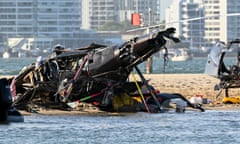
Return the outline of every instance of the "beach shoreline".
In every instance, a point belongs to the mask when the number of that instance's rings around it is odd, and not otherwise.
[[[37,115],[54,116],[74,116],[78,115],[85,116],[122,116],[133,115],[139,112],[109,112],[97,110],[91,111],[75,111],[77,110],[68,111],[52,109],[44,109],[46,110],[42,110],[35,112],[28,112],[23,110],[19,110],[20,113],[25,116]],[[223,104],[217,103],[219,104],[206,104],[202,105],[202,107],[205,111],[203,112],[214,111],[239,111],[240,109],[240,105],[238,104]],[[197,109],[187,108],[186,107],[186,112],[191,111],[197,112],[201,112],[201,111]],[[175,111],[174,107],[173,109],[169,109],[169,111]],[[153,114],[155,114],[154,112]]]

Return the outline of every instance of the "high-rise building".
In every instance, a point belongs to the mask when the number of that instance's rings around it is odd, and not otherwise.
[[[176,27],[178,31],[178,35],[188,39],[191,36],[190,40],[194,40],[193,43],[199,42],[203,43],[200,45],[208,47],[213,45],[217,41],[222,41],[226,42],[240,37],[240,15],[230,15],[240,13],[240,5],[239,0],[180,0],[182,1],[177,0],[173,0],[173,2],[168,10],[166,14],[166,23],[170,23],[174,22],[172,25]],[[197,22],[196,20],[185,22],[181,21],[185,19],[190,19],[192,18],[201,18],[202,22],[198,21],[199,22],[203,24],[190,27],[186,27],[184,23],[188,23],[189,24]],[[195,38],[190,35],[183,30],[195,32],[200,31],[199,36],[204,37],[202,39],[195,37]],[[195,12],[196,13],[192,15],[186,14],[186,9],[189,13],[190,11]],[[204,43],[201,42],[204,39]],[[184,6],[186,3],[187,7]],[[196,7],[198,4],[198,8]]]
[[[131,19],[131,14],[133,13],[137,13],[141,14],[142,25],[157,24],[161,23],[160,22],[160,0],[133,0],[131,1],[125,0],[121,1],[118,1],[117,4],[119,12],[119,20],[122,21],[130,21]]]
[[[220,34],[222,30],[225,31],[226,31],[226,29],[224,30],[220,27],[224,25],[225,25],[223,21],[221,23],[221,19],[223,20],[225,16],[223,17],[218,16],[221,12],[221,7],[220,9],[221,2],[219,2],[223,0],[204,0],[205,13],[205,17],[208,17],[205,20],[205,39],[210,43],[215,43],[215,42],[220,40],[223,38],[220,38]],[[226,12],[226,8],[224,11]]]
[[[203,41],[204,35],[204,19],[196,19],[189,21],[187,20],[199,17],[203,17],[204,13],[204,9],[201,4],[195,2],[199,0],[180,0],[182,1],[177,0],[173,0],[173,1],[169,8],[167,9],[166,14],[166,26],[169,27],[175,27],[177,31],[176,30],[176,35],[180,36],[183,39],[189,41],[190,45],[190,47],[194,48],[198,48],[204,46],[204,39]]]
[[[9,38],[14,37],[37,37],[52,38],[58,40],[62,40],[71,39],[75,38],[75,33],[78,33],[80,31],[81,19],[80,14],[81,16],[81,4],[79,0],[0,0],[0,34],[5,36]]]
[[[144,23],[144,25],[155,24],[159,24],[160,15],[159,11],[160,7],[160,0],[89,0],[0,0],[0,45],[8,39],[18,37],[23,38],[24,42],[32,43],[33,48],[43,48],[50,47],[56,44],[61,43],[67,47],[76,47],[82,45],[93,36],[93,33],[85,30],[80,30],[80,28],[85,29],[97,29],[109,22],[118,22],[131,21],[131,14],[135,12],[140,13]]]
[[[85,29],[96,29],[102,26],[106,23],[109,22],[113,22],[118,21],[117,18],[118,20],[116,5],[116,1],[114,0],[82,0],[82,6],[83,4],[82,11],[82,28]]]
[[[220,15],[219,16],[206,19],[206,39],[210,41],[216,41],[218,40],[226,42],[240,37],[240,24],[239,26],[240,20],[240,15],[231,16],[227,14],[229,14],[240,13],[240,5],[239,0],[204,0],[206,16],[216,15]]]
[[[31,37],[32,36],[68,37],[72,37],[73,32],[79,31],[80,29],[79,27],[81,22],[80,19],[80,12],[79,2],[75,0],[0,0],[0,32],[8,34],[10,36],[14,36],[18,35]]]
[[[143,20],[145,25],[149,25],[149,21],[151,24],[158,23],[159,23],[160,19],[160,15],[159,11],[160,7],[160,0],[82,0],[82,28],[87,29],[97,29],[101,27],[106,23],[111,22],[118,22],[116,23],[127,21],[131,21],[131,14],[136,12],[141,14]]]

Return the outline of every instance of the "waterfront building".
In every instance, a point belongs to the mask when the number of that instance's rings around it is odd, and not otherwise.
[[[215,15],[219,15],[218,17],[214,17],[210,19],[206,19],[206,28],[205,26],[206,34],[206,39],[209,41],[218,41],[218,40],[226,42],[240,37],[240,24],[239,26],[240,20],[240,16],[238,15],[234,16],[230,16],[227,14],[240,13],[240,5],[239,0],[204,0],[206,9],[206,15],[208,16]]]
[[[44,41],[37,41],[33,45],[33,47],[48,47],[60,42],[65,44],[67,46],[71,46],[76,39],[75,35],[79,34],[81,22],[81,2],[78,0],[0,0],[0,35],[4,35],[5,39],[10,38],[19,37],[30,38],[34,37],[35,39],[40,38],[40,39],[47,38],[53,38],[53,42],[46,41],[46,45]]]
[[[82,27],[80,28],[87,29],[97,29],[101,27],[106,23],[111,22],[118,22],[116,23],[127,21],[131,21],[131,14],[133,13],[137,13],[141,14],[142,20],[143,25],[148,25],[150,20],[153,25],[153,22],[158,23],[159,23],[160,19],[160,0],[82,0]],[[149,16],[149,10],[151,10],[151,14]]]
[[[12,49],[22,47],[18,44],[23,44],[25,50],[29,49],[40,48],[40,49],[49,48],[59,43],[63,44],[66,47],[72,48],[82,46],[91,41],[97,41],[92,37],[99,35],[94,31],[101,27],[106,23],[111,22],[116,22],[118,23],[126,21],[131,22],[131,14],[136,12],[141,14],[142,21],[142,25],[156,24],[160,23],[160,0],[116,0],[44,0],[0,0],[0,45],[8,45],[7,42],[11,45]],[[14,42],[20,42],[13,47],[12,45]],[[14,41],[8,41],[10,40],[16,40]]]
[[[199,19],[188,21],[190,19],[198,17],[203,17],[204,13],[204,9],[201,4],[197,3],[193,0],[180,0],[182,1],[177,0],[173,0],[171,5],[167,8],[166,13],[166,26],[169,27],[175,27],[177,31],[176,34],[177,36],[182,37],[180,38],[189,42],[191,48],[197,48],[201,47],[205,45],[204,42],[204,23],[205,25],[204,19]]]
[[[179,0],[174,0],[170,6],[167,10],[166,15],[166,23],[169,23],[177,28],[177,34],[182,37],[187,39],[191,42],[193,39],[193,46],[202,46],[209,47],[216,43],[216,41],[221,41],[226,42],[240,37],[240,15],[229,15],[232,14],[240,14],[240,5],[239,0]],[[195,20],[187,22],[181,22],[185,19],[197,18],[201,17],[205,17],[201,20]],[[185,23],[191,24],[192,23],[200,22],[199,25],[187,27]],[[199,37],[192,37],[194,36],[189,34],[192,32],[200,34],[198,35],[204,38],[202,39]],[[192,13],[191,16],[190,13],[186,13],[187,11]],[[186,31],[191,32],[187,34]],[[201,42],[198,44],[195,42]]]

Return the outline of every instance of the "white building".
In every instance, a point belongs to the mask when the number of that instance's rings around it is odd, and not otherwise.
[[[0,0],[0,33],[6,33],[10,35],[37,36],[45,36],[64,37],[70,37],[73,31],[78,31],[80,23],[81,23],[80,18],[80,3],[76,0]]]
[[[239,0],[205,0],[206,11],[206,15],[208,16],[213,15],[219,15],[219,17],[215,17],[211,19],[208,19],[205,21],[209,23],[206,23],[206,36],[209,36],[207,37],[206,37],[209,41],[214,40],[218,40],[226,42],[240,37],[240,16],[228,16],[228,14],[239,13],[240,13],[240,5]],[[215,39],[210,39],[213,37]]]
[[[173,0],[173,1],[166,13],[166,23],[170,23],[172,26],[176,27],[178,31],[177,34],[186,38],[190,40],[192,39],[194,43],[201,41],[200,42],[202,46],[210,46],[217,41],[222,41],[226,42],[240,37],[240,16],[234,15],[236,16],[228,16],[228,14],[240,13],[240,5],[239,0]],[[191,25],[191,22],[193,23],[197,22],[196,20],[192,21],[187,22],[181,22],[181,20],[201,17],[201,13],[205,17],[202,21],[198,21],[203,24],[196,26],[190,27],[186,27],[187,23]],[[186,33],[186,31],[197,33],[204,38],[202,40],[196,37],[192,37],[189,33]],[[192,15],[186,14],[186,11],[190,12],[191,11]],[[204,39],[204,43],[201,42]],[[198,4],[198,8],[196,6],[197,6]],[[200,44],[195,44],[198,45]]]
[[[47,37],[55,39],[57,41],[65,41],[66,45],[73,43],[71,42],[67,42],[67,40],[75,38],[75,33],[78,33],[80,30],[81,18],[80,20],[81,10],[81,4],[79,0],[0,0],[0,35],[3,35],[8,38],[15,37],[20,37],[29,38],[34,37],[47,38]]]
[[[86,29],[97,29],[102,26],[106,23],[111,22],[118,22],[116,23],[127,21],[131,21],[131,14],[135,12],[143,14],[142,15],[143,20],[144,18],[145,24],[149,24],[149,17],[153,25],[153,22],[158,23],[160,22],[160,0],[82,0],[82,24],[81,28]],[[149,16],[149,9],[151,9],[151,13]]]
[[[175,27],[177,31],[176,30],[176,35],[177,35],[183,39],[189,41],[190,45],[190,47],[195,48],[196,47],[200,47],[204,46],[204,39],[203,41],[204,35],[204,19],[198,19],[190,21],[187,20],[190,19],[198,17],[202,17],[204,13],[204,10],[201,4],[197,3],[193,0],[180,0],[182,1],[177,0],[173,0],[172,3],[166,11],[166,27]]]
[[[80,28],[87,29],[96,29],[102,26],[106,23],[109,22],[113,22],[118,21],[117,18],[118,20],[116,5],[116,1],[114,0],[82,0],[82,27]]]
[[[222,39],[223,40],[220,36],[221,31],[226,31],[226,29],[224,27],[226,26],[226,21],[225,16],[219,17],[220,13],[222,13],[221,10],[221,8],[226,14],[226,10],[227,9],[223,10],[220,5],[221,5],[221,1],[225,1],[223,0],[204,0],[205,13],[205,17],[209,17],[205,19],[205,37],[206,41],[211,42],[209,43],[214,43]],[[227,36],[224,33],[225,37]],[[223,26],[224,24],[225,26]],[[224,21],[221,21],[222,20]]]

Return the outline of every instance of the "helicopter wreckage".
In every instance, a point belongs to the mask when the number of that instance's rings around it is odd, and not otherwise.
[[[148,83],[138,68],[137,65],[143,62],[154,54],[162,49],[167,49],[165,46],[167,41],[171,40],[175,42],[180,42],[180,40],[173,36],[175,32],[175,28],[167,28],[169,29],[148,34],[140,37],[136,37],[119,45],[113,45],[109,46],[98,44],[92,44],[87,47],[76,49],[72,51],[67,51],[60,47],[54,51],[52,55],[45,59],[41,59],[22,69],[18,75],[12,79],[11,90],[14,101],[13,104],[15,108],[29,111],[38,109],[39,107],[43,107],[62,110],[77,109],[77,104],[84,103],[92,105],[103,111],[112,112],[137,112],[141,111],[154,113],[159,112],[163,112],[165,107],[169,107],[170,103],[177,99],[180,100],[190,107],[204,111],[204,109],[199,105],[190,103],[185,97],[180,94],[161,93]],[[130,82],[129,77],[134,69],[140,77],[141,81],[134,80]]]
[[[237,63],[229,66],[226,66],[225,62],[224,62],[226,54],[235,46],[240,44],[240,39],[234,39],[236,40],[232,40],[227,43],[220,41],[215,44],[212,48],[208,56],[207,62],[205,67],[205,71],[204,73],[217,78],[220,80],[219,84],[216,84],[214,88],[215,90],[219,90],[219,92],[216,96],[217,99],[221,94],[224,89],[225,91],[225,97],[223,100],[223,102],[227,99],[226,103],[234,103],[231,99],[235,99],[233,97],[229,99],[229,89],[238,88],[240,88],[240,52],[238,47],[238,49],[236,59],[237,57]],[[236,104],[237,103],[240,103],[239,98],[236,98],[237,100]]]

